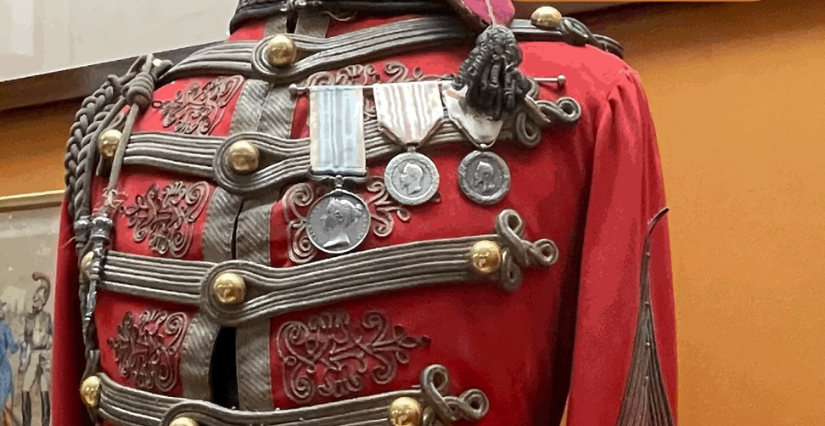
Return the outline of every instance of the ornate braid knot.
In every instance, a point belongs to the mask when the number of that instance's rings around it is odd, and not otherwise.
[[[486,415],[489,409],[489,400],[482,390],[470,389],[456,397],[447,395],[449,388],[449,377],[446,367],[439,365],[431,365],[423,370],[421,377],[421,389],[426,405],[423,415],[423,426],[446,426],[460,420],[477,421]]]
[[[501,212],[496,219],[496,233],[502,238],[505,248],[502,254],[502,265],[500,278],[503,288],[511,292],[517,289],[521,281],[522,276],[520,267],[534,266],[547,267],[552,266],[558,259],[559,252],[555,243],[548,239],[541,239],[534,242],[528,241],[523,238],[524,230],[524,221],[515,210],[508,209]]]

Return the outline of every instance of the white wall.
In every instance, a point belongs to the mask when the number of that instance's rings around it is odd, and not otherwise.
[[[221,40],[228,34],[228,24],[237,4],[237,0],[0,0],[0,81],[140,55]],[[559,5],[555,4],[565,12],[603,6],[604,3]]]
[[[229,21],[236,5],[236,0],[0,0],[0,80],[4,80],[100,62],[220,40],[227,36]]]

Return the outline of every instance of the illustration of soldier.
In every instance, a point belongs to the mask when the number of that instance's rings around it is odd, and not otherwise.
[[[32,311],[26,314],[21,356],[20,374],[24,376],[22,394],[22,414],[23,426],[31,426],[32,416],[32,393],[36,385],[40,390],[41,412],[41,426],[48,426],[50,422],[50,373],[53,326],[51,314],[44,310],[50,295],[51,283],[48,277],[44,274],[35,272],[31,277],[40,283],[32,298]]]
[[[0,407],[3,407],[3,426],[13,426],[17,424],[13,417],[12,410],[13,399],[11,398],[14,390],[13,373],[8,357],[9,353],[16,353],[19,349],[16,341],[14,340],[11,327],[6,321],[6,301],[0,301]]]

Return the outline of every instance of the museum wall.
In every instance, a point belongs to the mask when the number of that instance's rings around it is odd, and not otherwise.
[[[825,96],[822,71],[825,66],[825,10],[802,0],[765,0],[760,3],[644,6],[585,18],[592,29],[614,36],[626,46],[628,61],[641,72],[657,124],[669,201],[677,304],[679,356],[679,414],[681,426],[727,425],[820,425],[825,415],[825,370],[822,366],[825,341],[821,328],[825,321],[825,284],[825,218],[823,150],[825,126],[821,104]],[[0,113],[1,195],[62,188],[62,151],[78,101],[43,108]]]

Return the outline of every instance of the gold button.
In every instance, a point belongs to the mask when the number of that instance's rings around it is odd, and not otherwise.
[[[422,419],[422,408],[419,402],[413,398],[405,397],[401,397],[392,402],[389,409],[389,415],[390,421],[393,426],[420,426]]]
[[[82,277],[87,281],[88,281],[90,275],[92,263],[94,256],[93,252],[90,251],[85,254],[81,260],[80,268]]]
[[[558,27],[562,21],[562,14],[556,8],[549,6],[543,6],[536,9],[531,16],[531,24],[538,28],[548,30]]]
[[[494,242],[487,240],[483,240],[474,244],[471,250],[471,262],[476,271],[482,274],[490,274],[498,271],[502,262],[502,256],[500,247]]]
[[[87,407],[96,408],[99,400],[99,393],[101,385],[101,380],[96,376],[91,376],[82,382],[80,389],[80,393],[82,400]]]
[[[110,129],[102,132],[98,139],[98,149],[101,156],[105,159],[110,160],[114,157],[122,135],[122,133],[115,129]]]
[[[186,417],[179,417],[175,419],[168,425],[171,426],[199,426],[197,422],[194,420],[190,418]]]
[[[244,279],[240,275],[229,272],[224,272],[217,276],[217,277],[213,283],[213,290],[218,300],[222,303],[228,305],[236,305],[244,301],[246,291]]]
[[[243,174],[255,171],[259,165],[259,150],[254,144],[248,141],[239,141],[232,144],[227,151],[227,160],[230,166],[235,172]]]
[[[279,34],[270,39],[265,50],[266,59],[269,64],[274,67],[281,67],[291,65],[295,62],[297,54],[297,49],[293,41],[288,36],[281,34]]]

